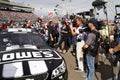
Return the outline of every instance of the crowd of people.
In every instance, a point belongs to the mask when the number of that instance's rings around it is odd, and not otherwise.
[[[39,17],[33,13],[20,12],[10,11],[6,11],[0,10],[0,20],[35,20]]]
[[[5,29],[15,27],[32,28],[36,28],[38,32],[39,32],[41,36],[49,46],[57,50],[62,54],[67,54],[70,47],[73,47],[73,49],[72,53],[75,57],[76,61],[76,65],[75,70],[81,71],[84,73],[86,73],[87,79],[88,80],[94,80],[94,76],[95,68],[98,63],[98,55],[100,51],[99,50],[100,46],[103,44],[106,39],[110,39],[111,42],[115,42],[119,43],[120,41],[120,23],[118,22],[114,24],[110,24],[108,27],[108,24],[106,20],[104,22],[101,26],[98,25],[98,21],[97,20],[93,18],[91,19],[87,19],[87,25],[84,24],[84,20],[85,21],[82,17],[75,16],[77,17],[74,17],[74,20],[68,20],[62,19],[64,20],[59,21],[56,23],[53,22],[55,21],[50,21],[46,23],[43,23],[42,20],[37,20],[34,22],[26,21],[21,23],[17,22],[15,22],[11,21],[7,23],[3,23],[2,28],[0,29]],[[113,53],[114,52],[112,48],[111,53]],[[102,28],[100,29],[98,29],[98,26]],[[97,56],[97,60],[95,59]],[[17,17],[15,16],[14,16],[15,18]],[[75,19],[75,23],[74,21]],[[108,50],[109,52],[109,49]]]
[[[99,25],[98,26],[98,21],[95,19],[88,19],[87,24],[88,24],[87,27],[84,23],[84,19],[80,17],[75,17],[76,23],[76,25],[74,24],[72,20],[68,21],[63,20],[56,24],[52,21],[48,22],[48,25],[45,25],[47,26],[43,28],[46,30],[43,30],[48,32],[47,37],[48,35],[47,41],[46,41],[49,46],[56,49],[57,50],[61,53],[64,54],[66,54],[70,47],[73,46],[73,54],[75,57],[76,61],[76,65],[75,70],[79,71],[83,71],[81,72],[86,73],[87,80],[94,80],[94,75],[95,69],[96,69],[99,62],[98,57],[100,52],[101,52],[99,48],[101,47],[108,53],[107,51],[109,51],[109,47],[105,48],[103,46],[107,41],[106,41],[107,39],[110,40],[109,46],[110,45],[115,42],[119,43],[120,39],[120,28],[120,24],[119,22],[111,24],[108,25],[107,20],[103,21],[102,25]],[[44,32],[45,34],[47,33],[45,32]],[[97,27],[99,26],[99,28]],[[63,43],[64,41],[64,45]]]
[[[111,24],[108,25],[107,21],[106,20],[104,21],[103,22],[101,26],[98,25],[98,21],[97,20],[93,18],[94,19],[89,19],[87,22],[88,26],[84,25],[84,21],[83,18],[79,17],[75,17],[76,23],[76,25],[75,26],[71,19],[69,22],[64,20],[57,23],[57,25],[52,21],[48,22],[48,25],[46,25],[46,29],[44,30],[48,30],[48,40],[47,42],[50,47],[57,49],[60,53],[65,54],[66,54],[70,47],[73,46],[73,52],[75,56],[76,61],[76,65],[75,70],[82,71],[84,73],[86,73],[87,80],[94,80],[94,75],[95,69],[96,69],[99,62],[98,57],[100,52],[101,52],[99,48],[101,48],[102,47],[102,49],[109,51],[110,46],[107,49],[102,46],[107,42],[103,42],[108,39],[109,40],[110,40],[109,46],[110,45],[115,42],[119,43],[120,39],[120,24],[119,22]],[[97,27],[99,26],[100,28]],[[64,45],[63,43],[64,41]],[[57,48],[56,46],[57,44]],[[107,51],[106,53],[108,53]],[[119,78],[117,79],[119,80]]]

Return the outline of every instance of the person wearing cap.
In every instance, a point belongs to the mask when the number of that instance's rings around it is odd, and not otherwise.
[[[87,80],[94,80],[94,76],[95,68],[94,64],[95,62],[95,56],[96,56],[98,52],[97,53],[99,45],[98,43],[100,36],[98,30],[96,29],[97,25],[97,20],[93,18],[88,21],[88,26],[90,29],[91,30],[87,37],[87,39],[84,46],[83,47],[83,51],[85,51],[86,55],[86,62],[87,62],[86,66],[87,66],[86,70],[87,76]]]

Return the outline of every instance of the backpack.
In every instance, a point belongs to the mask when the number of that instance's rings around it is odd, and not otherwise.
[[[87,50],[87,52],[93,56],[94,57],[97,55],[99,46],[100,44],[100,33],[96,31],[92,31],[90,32],[96,35],[96,38],[93,44],[89,45],[89,46]]]

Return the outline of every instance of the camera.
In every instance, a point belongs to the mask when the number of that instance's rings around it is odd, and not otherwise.
[[[79,43],[82,39],[83,35],[81,34],[80,33],[77,37],[77,40]]]
[[[85,27],[79,29],[79,34],[77,36],[77,41],[81,41],[82,40],[84,36],[84,31],[85,33],[86,29]]]
[[[72,26],[74,27],[78,26],[77,25],[75,17],[72,21]]]

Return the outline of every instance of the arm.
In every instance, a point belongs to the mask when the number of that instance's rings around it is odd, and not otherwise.
[[[89,46],[90,45],[92,44],[94,39],[94,35],[90,33],[89,32],[87,39],[87,40],[84,46],[83,45],[83,49],[87,49]]]
[[[70,29],[73,36],[77,35],[76,30],[75,32],[75,28],[74,30],[72,24],[70,24]]]
[[[50,37],[51,41],[53,41],[53,37],[51,33],[50,32]]]
[[[110,48],[109,50],[110,54],[113,54],[119,51],[120,51],[120,42],[118,45],[113,48]]]
[[[87,49],[89,46],[89,45],[85,43],[85,46],[84,44],[83,49]]]
[[[53,41],[52,31],[53,31],[50,27],[49,30],[50,40]]]
[[[64,33],[68,33],[68,31],[61,30],[63,31],[60,32]]]

